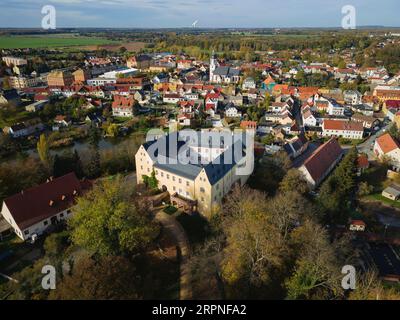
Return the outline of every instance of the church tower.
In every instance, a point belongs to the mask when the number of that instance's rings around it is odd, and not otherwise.
[[[213,51],[210,60],[210,69],[209,80],[211,83],[213,78],[214,72],[219,65],[217,59],[215,57],[215,53],[213,49]]]

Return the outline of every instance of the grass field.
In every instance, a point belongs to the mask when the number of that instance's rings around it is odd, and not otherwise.
[[[366,197],[364,198],[366,199],[374,201],[377,201],[395,208],[400,209],[400,202],[391,200],[384,197],[380,194],[373,194]]]
[[[0,49],[10,49],[33,48],[46,48],[59,47],[82,46],[92,46],[101,45],[116,44],[116,42],[109,40],[100,38],[90,37],[77,37],[69,36],[71,37],[63,36],[57,37],[53,35],[51,36],[0,36]]]

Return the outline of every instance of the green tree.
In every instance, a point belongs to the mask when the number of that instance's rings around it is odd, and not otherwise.
[[[358,152],[356,148],[352,148],[347,154],[331,176],[325,181],[321,187],[318,200],[326,214],[326,223],[346,223],[351,209],[356,191],[356,163],[358,156]]]
[[[150,177],[145,175],[143,178],[144,183],[148,188],[153,189],[157,189],[158,187],[158,183],[159,183],[156,177],[155,172],[154,170],[153,170]]]
[[[286,192],[290,192],[294,190],[295,190],[301,194],[305,194],[309,192],[309,188],[305,179],[303,175],[299,170],[295,169],[290,169],[285,176],[280,184],[279,188],[281,192],[285,193]]]
[[[143,209],[140,208],[138,204],[132,203],[131,192],[129,192],[121,177],[118,177],[112,180],[105,180],[96,185],[92,190],[77,200],[77,205],[73,208],[74,216],[69,222],[72,232],[72,241],[90,252],[98,254],[102,256],[113,255],[119,255],[125,253],[135,253],[147,247],[154,239],[158,234],[158,227],[151,222]]]

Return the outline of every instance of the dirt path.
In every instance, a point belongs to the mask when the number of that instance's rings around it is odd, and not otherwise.
[[[180,300],[188,300],[192,299],[192,292],[190,280],[190,272],[188,263],[190,255],[190,247],[188,239],[186,234],[184,230],[174,217],[167,214],[163,211],[158,211],[155,217],[156,221],[160,222],[164,228],[170,231],[174,237],[180,250],[181,255],[180,268]]]

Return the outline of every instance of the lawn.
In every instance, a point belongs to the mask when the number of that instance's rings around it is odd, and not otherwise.
[[[101,38],[91,37],[78,37],[69,36],[71,37],[62,36],[58,37],[54,36],[42,35],[44,36],[0,36],[0,49],[7,49],[36,48],[64,47],[77,46],[97,45],[116,44],[116,42],[109,40]]]
[[[400,209],[400,202],[398,201],[394,201],[386,198],[382,196],[383,195],[379,193],[377,194],[373,194],[366,197],[364,198],[366,199],[374,201],[377,201],[390,206]]]
[[[11,113],[3,117],[3,115],[0,115],[0,128],[2,128],[16,124],[31,119],[35,117],[35,114],[25,111],[20,111],[20,112],[12,114]]]

